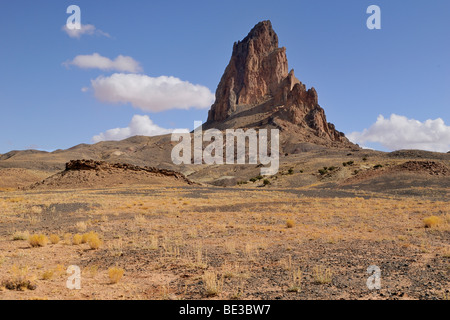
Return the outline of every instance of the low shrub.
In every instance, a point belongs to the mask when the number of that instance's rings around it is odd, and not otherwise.
[[[442,219],[440,217],[434,216],[429,216],[431,217],[424,218],[423,221],[425,228],[431,228],[438,225],[442,222]]]
[[[33,234],[35,235],[31,235],[28,240],[29,240],[29,244],[33,247],[44,247],[48,242],[48,237],[43,234]]]
[[[123,276],[124,274],[124,269],[115,267],[113,267],[108,270],[108,274],[110,281],[110,283],[115,284],[119,282]]]

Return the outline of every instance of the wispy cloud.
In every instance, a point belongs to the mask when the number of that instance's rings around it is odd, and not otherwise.
[[[388,120],[381,115],[377,117],[377,121],[371,127],[360,132],[354,132],[346,135],[353,143],[363,144],[370,142],[380,143],[384,147],[390,150],[411,149],[416,149],[441,152],[448,152],[450,149],[450,126],[445,125],[444,121],[440,118],[433,120],[427,120],[423,122],[403,116],[392,114]]]
[[[133,59],[132,57],[120,55],[113,60],[106,57],[104,57],[97,53],[93,53],[92,55],[80,55],[76,56],[73,60],[62,63],[66,66],[74,66],[85,69],[99,69],[105,71],[110,71],[129,72],[134,73],[141,72],[142,70],[140,63]]]
[[[62,28],[62,30],[68,34],[70,38],[76,38],[78,39],[82,37],[80,36],[87,35],[91,35],[102,36],[110,38],[111,36],[107,33],[101,30],[96,28],[94,25],[88,24],[84,25],[82,24],[80,29],[69,29],[65,24]]]
[[[108,130],[93,137],[92,140],[95,143],[102,141],[107,141],[112,140],[117,141],[125,139],[129,137],[140,135],[141,136],[154,136],[168,134],[172,133],[175,129],[167,129],[160,127],[153,122],[147,115],[134,115],[131,121],[127,127],[123,128],[117,128]]]
[[[145,111],[155,112],[173,109],[206,108],[210,107],[215,98],[214,94],[206,87],[192,84],[174,77],[161,76],[155,78],[140,74],[129,74],[117,73],[107,77],[101,76],[91,81],[95,96],[101,102],[130,104]]]

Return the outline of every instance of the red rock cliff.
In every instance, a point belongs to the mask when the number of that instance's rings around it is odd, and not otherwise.
[[[241,127],[269,123],[278,127],[283,131],[288,131],[293,129],[297,132],[311,133],[319,139],[347,144],[351,144],[342,133],[336,130],[333,124],[328,123],[323,109],[319,106],[317,93],[314,88],[308,89],[295,77],[293,69],[289,73],[285,47],[278,48],[278,37],[273,29],[270,21],[262,21],[256,25],[244,39],[234,44],[231,58],[218,86],[216,93],[216,100],[209,112],[206,128],[215,126],[223,128],[229,120],[229,127]],[[263,114],[267,121],[258,118],[259,122],[255,123],[247,121],[248,117],[237,120],[243,114],[251,114],[252,112]]]

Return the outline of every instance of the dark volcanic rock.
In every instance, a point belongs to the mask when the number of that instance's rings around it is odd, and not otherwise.
[[[101,186],[105,187],[118,185],[149,184],[160,181],[158,178],[168,179],[174,181],[178,181],[184,184],[196,184],[181,173],[171,170],[163,169],[152,167],[142,167],[125,163],[111,163],[103,161],[87,160],[72,160],[66,164],[66,169],[43,180],[22,189],[27,190],[51,188],[55,189],[62,188],[77,188]]]
[[[143,171],[160,175],[167,176],[171,176],[180,179],[184,180],[190,184],[193,183],[182,174],[176,171],[145,166],[146,167],[142,167],[125,163],[110,163],[103,161],[88,160],[82,159],[84,160],[72,160],[66,164],[66,171],[97,170],[105,170],[118,169],[134,171]]]

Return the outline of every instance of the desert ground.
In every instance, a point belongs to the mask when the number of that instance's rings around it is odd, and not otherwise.
[[[240,176],[236,185],[223,187],[203,183],[198,170],[190,174],[196,183],[190,184],[176,179],[159,177],[154,184],[138,179],[123,179],[131,173],[103,172],[79,172],[56,176],[31,188],[12,188],[10,180],[0,193],[0,299],[238,299],[274,300],[347,299],[448,299],[450,295],[450,223],[448,155],[413,152],[404,154],[350,153],[346,152],[324,155],[316,153],[286,156],[282,160],[279,174],[269,178],[257,176],[258,168],[253,168]],[[79,266],[81,273],[81,290],[67,288],[68,266]],[[367,268],[374,265],[380,268],[381,289],[369,289]],[[223,168],[222,176],[228,177],[237,167]],[[211,176],[214,167],[205,167],[203,177]],[[35,181],[41,181],[43,173],[36,175]]]

